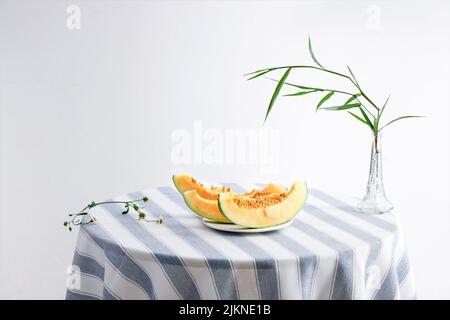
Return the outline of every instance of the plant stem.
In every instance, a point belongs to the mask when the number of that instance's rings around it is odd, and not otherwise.
[[[126,201],[108,201],[100,202],[96,203],[96,205],[111,204],[127,204],[137,202],[143,201],[143,198],[134,200]]]
[[[89,210],[95,207],[100,205],[111,204],[123,204],[125,211],[122,212],[122,214],[128,214],[130,208],[135,211],[138,215],[138,220],[144,220],[148,222],[157,222],[162,223],[162,218],[156,219],[145,219],[145,213],[140,209],[144,209],[136,204],[139,202],[147,202],[149,197],[142,197],[144,198],[134,200],[124,201],[106,201],[95,203],[97,202],[92,202],[84,207],[83,209],[78,212],[73,214],[68,214],[72,218],[64,222],[64,226],[68,228],[70,232],[73,226],[77,226],[91,223],[95,221],[95,217],[91,217],[91,219],[87,222],[83,222],[83,216],[87,215]]]
[[[374,108],[378,111],[380,111],[380,108],[377,106],[375,104],[362,90],[358,85],[358,89],[359,89],[361,94]]]
[[[378,133],[374,133],[374,145],[375,151],[377,154],[379,149],[378,146]]]

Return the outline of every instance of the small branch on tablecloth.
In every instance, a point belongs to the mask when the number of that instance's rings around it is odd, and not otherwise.
[[[138,215],[138,220],[143,220],[147,222],[154,222],[159,224],[163,224],[163,219],[161,215],[159,218],[146,219],[146,213],[141,210],[145,207],[139,206],[139,203],[144,203],[150,200],[145,195],[143,198],[134,200],[126,201],[116,201],[92,202],[84,207],[83,209],[78,212],[69,214],[69,219],[63,223],[64,227],[67,227],[69,231],[72,231],[73,227],[93,223],[96,221],[95,217],[93,216],[87,221],[83,221],[84,216],[88,214],[89,210],[93,208],[101,205],[110,204],[118,204],[123,205],[124,210],[121,213],[124,215],[129,213],[130,209],[135,211]]]

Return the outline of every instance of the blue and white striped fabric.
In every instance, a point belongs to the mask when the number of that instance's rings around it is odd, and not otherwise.
[[[161,187],[128,194],[113,200],[137,199],[147,195],[151,201],[146,203],[146,211],[149,216],[164,216],[164,224],[160,225],[137,220],[136,215],[120,215],[121,207],[113,204],[96,208],[92,211],[98,222],[81,227],[73,262],[73,271],[65,299],[415,299],[414,281],[400,228],[392,214],[374,215],[356,213],[352,206],[335,197],[315,189],[311,189],[307,205],[297,216],[290,227],[270,233],[254,234],[235,234],[220,232],[207,228],[187,207],[178,192],[173,187]],[[243,191],[255,186],[242,187],[235,184],[228,184],[236,191]]]

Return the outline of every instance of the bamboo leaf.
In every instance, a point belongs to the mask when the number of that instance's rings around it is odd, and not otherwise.
[[[278,83],[275,89],[269,104],[266,114],[264,122],[266,121],[268,116],[271,111],[276,100],[282,88],[285,81],[288,77],[291,70],[291,68],[288,68]]]
[[[275,69],[273,68],[264,68],[266,69],[261,69],[248,73],[247,73],[242,76],[248,76],[256,74],[261,72],[268,71],[272,71]]]
[[[367,125],[369,124],[366,122],[366,121],[355,114],[349,111],[347,112],[357,119]]]
[[[350,102],[354,101],[357,97],[361,96],[361,95],[359,92],[358,94],[352,95],[344,104],[344,105],[349,104],[350,104]]]
[[[308,91],[302,91],[295,93],[283,95],[286,96],[298,96],[305,95],[311,93],[317,92],[319,90],[312,90]]]
[[[333,96],[335,92],[334,91],[330,91],[332,92],[327,93],[319,102],[316,108],[316,112],[320,107],[320,106]]]
[[[361,106],[359,108],[363,116],[366,121],[366,122],[373,131],[374,129],[374,127],[368,116]]]
[[[424,116],[408,115],[410,116],[404,116],[396,118],[397,119],[392,120],[385,125],[380,129],[380,131],[384,128],[393,123],[400,120],[410,118],[420,118]]]
[[[336,106],[330,107],[322,108],[319,110],[337,111],[352,109],[352,108],[356,108],[360,107],[360,105],[359,103],[356,103],[352,104],[345,104],[340,106]]]
[[[259,77],[263,75],[272,71],[273,70],[267,70],[256,74],[246,80],[251,80]]]
[[[314,87],[311,87],[299,85],[287,82],[286,82],[283,84],[290,86],[295,87],[300,89],[309,90],[323,91],[323,89]],[[266,78],[273,81],[278,82],[279,80],[268,77],[264,77]]]
[[[386,100],[379,113],[378,112],[378,117],[375,119],[374,124],[375,132],[379,132],[379,126],[380,120],[384,112],[385,108],[389,101],[391,95],[389,93],[389,95]]]
[[[315,63],[320,67],[324,69],[324,67],[320,64],[315,56],[315,55],[312,48],[311,38],[309,36],[308,43],[309,51],[312,58]]]
[[[351,76],[355,83],[356,83],[357,87],[359,87],[359,84],[357,80],[350,67],[347,65],[347,67],[349,71]]]
[[[378,118],[381,118],[382,115],[385,109],[385,108],[389,101],[391,95],[389,95],[386,100],[382,108],[381,109],[380,113]]]

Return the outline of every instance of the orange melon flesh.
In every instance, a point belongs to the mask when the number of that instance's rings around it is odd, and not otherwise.
[[[230,188],[212,186],[208,188],[202,184],[196,181],[196,179],[190,176],[186,175],[172,175],[172,179],[177,190],[182,194],[187,191],[196,190],[202,198],[213,200],[217,200],[219,192],[226,192],[230,191]]]
[[[286,222],[292,219],[303,207],[306,202],[308,192],[306,182],[297,181],[292,186],[290,190],[286,192],[278,194],[271,194],[253,197],[253,198],[240,197],[231,192],[220,193],[218,201],[220,212],[233,223],[246,227],[253,228],[263,228],[278,225]]]
[[[284,187],[278,185],[273,183],[271,183],[267,185],[262,189],[261,190],[255,189],[245,194],[254,194],[258,192],[263,193],[267,193],[271,194],[276,193],[283,193],[287,191]]]

